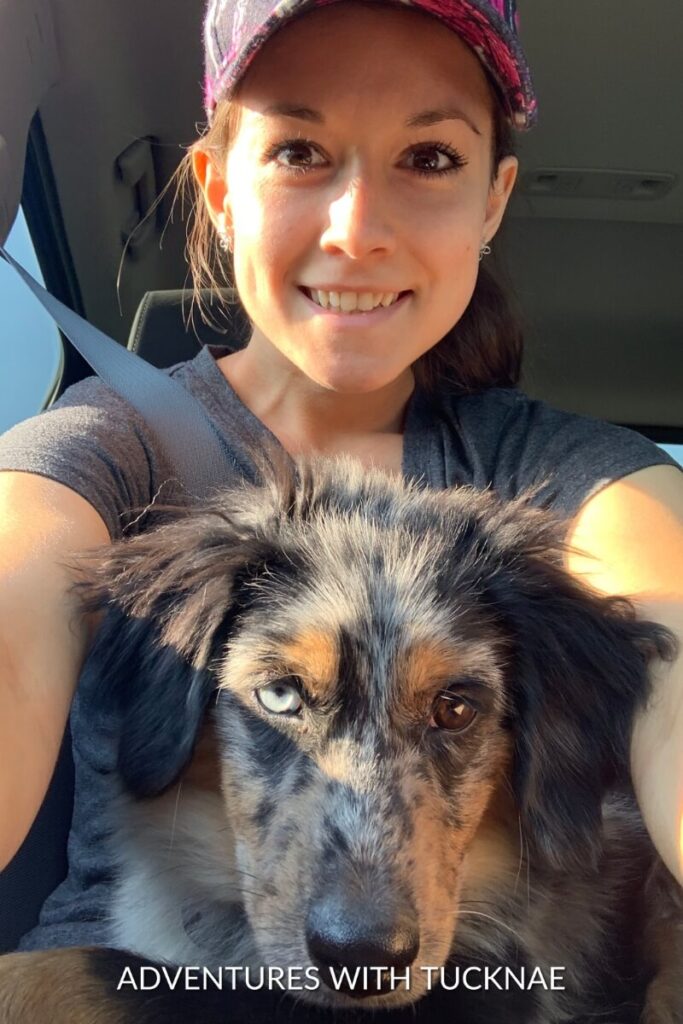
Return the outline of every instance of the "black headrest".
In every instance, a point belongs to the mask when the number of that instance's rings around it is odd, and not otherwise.
[[[150,291],[143,296],[132,325],[127,347],[156,367],[165,368],[194,357],[203,345],[213,345],[236,349],[243,347],[249,339],[251,326],[234,289],[224,289],[217,293],[208,289],[202,292],[202,299],[209,308],[211,317],[225,326],[222,330],[210,326],[203,321],[196,306],[193,311],[193,321],[189,322],[193,292],[188,290]]]

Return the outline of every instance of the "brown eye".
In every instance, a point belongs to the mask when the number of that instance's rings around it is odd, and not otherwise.
[[[471,725],[477,715],[477,710],[458,693],[449,691],[442,691],[437,697],[433,705],[430,725],[435,728],[444,729],[452,732],[463,731]]]

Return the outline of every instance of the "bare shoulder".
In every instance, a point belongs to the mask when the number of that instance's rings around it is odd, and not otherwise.
[[[683,471],[669,465],[657,465],[637,471],[610,484],[587,500],[576,515],[569,532],[568,541],[573,550],[568,557],[568,565],[571,570],[587,577],[593,585],[606,592],[650,595],[677,594],[683,598]]]
[[[26,537],[38,535],[46,540],[50,537],[60,536],[79,547],[94,544],[106,544],[109,540],[109,533],[103,519],[93,506],[75,490],[54,480],[34,473],[9,470],[2,470],[0,474],[0,535]]]
[[[80,612],[70,591],[72,577],[69,565],[72,557],[87,550],[107,546],[110,542],[109,531],[101,515],[87,500],[74,490],[56,481],[33,473],[3,470],[0,474],[0,580],[2,584],[2,597],[0,601],[6,619],[8,603],[13,615],[23,608],[22,622],[35,622],[37,617],[44,619],[46,634],[51,633],[74,614]]]
[[[638,471],[607,486],[585,503],[573,521],[569,534],[568,568],[602,593],[629,595],[642,615],[665,625],[679,638],[681,652],[675,662],[653,667],[653,695],[647,707],[636,719],[631,744],[632,778],[643,816],[660,855],[683,885],[683,472],[672,466],[658,465]]]

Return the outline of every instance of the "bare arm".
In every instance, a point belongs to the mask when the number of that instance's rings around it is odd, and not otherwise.
[[[28,832],[44,798],[55,765],[78,676],[87,648],[91,623],[79,613],[76,602],[69,592],[71,577],[62,563],[81,550],[110,543],[109,533],[102,518],[86,500],[67,487],[34,474],[6,471],[0,473],[0,870],[12,859]]]
[[[612,484],[587,501],[578,514],[568,540],[594,557],[588,559],[575,554],[569,558],[568,567],[601,592],[630,595],[642,615],[667,625],[677,636],[682,647],[675,663],[656,666],[653,672],[654,694],[647,708],[636,718],[631,749],[632,778],[643,816],[659,854],[683,886],[683,474],[673,467],[653,465]]]

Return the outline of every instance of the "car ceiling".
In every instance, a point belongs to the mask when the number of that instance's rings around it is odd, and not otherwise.
[[[523,44],[533,71],[541,111],[537,129],[518,137],[520,177],[503,226],[492,243],[503,262],[523,318],[527,347],[523,384],[530,393],[571,410],[643,427],[683,428],[683,81],[681,70],[683,7],[679,0],[572,0],[519,0]],[[122,231],[135,207],[134,189],[121,180],[116,159],[140,139],[151,138],[157,186],[165,183],[202,122],[200,25],[203,0],[20,0],[24,12],[32,6],[45,27],[52,18],[58,58],[57,79],[38,104],[46,159],[51,167],[63,228],[79,287],[84,315],[124,343],[139,300],[147,289],[182,287],[188,283],[183,251],[185,229],[176,206],[175,222],[170,225],[171,195],[161,203],[149,242],[122,260]],[[11,162],[23,155],[9,152]]]

